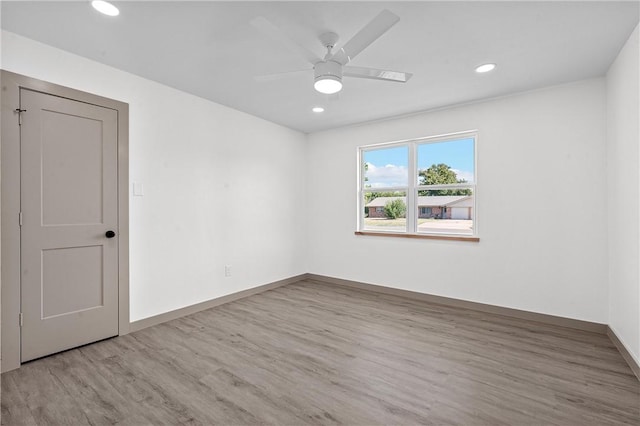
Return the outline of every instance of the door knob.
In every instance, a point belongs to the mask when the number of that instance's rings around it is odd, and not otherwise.
[[[111,238],[115,237],[116,233],[114,231],[110,230],[105,233],[106,238]]]

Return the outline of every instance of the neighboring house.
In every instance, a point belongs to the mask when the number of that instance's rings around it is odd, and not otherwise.
[[[418,218],[425,218],[454,219],[465,220],[470,220],[473,216],[474,199],[473,196],[418,196]],[[400,199],[405,201],[405,197],[379,197],[374,199],[364,206],[368,208],[368,217],[373,218],[385,218],[384,207],[388,202]]]

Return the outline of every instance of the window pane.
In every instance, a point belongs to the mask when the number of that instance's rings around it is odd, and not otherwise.
[[[419,195],[417,208],[418,214],[418,233],[436,233],[469,235],[473,234],[474,202],[474,197],[470,188],[454,190],[458,194],[450,195]]]
[[[365,170],[365,175],[364,188],[375,188],[406,187],[408,184],[408,146],[372,150],[363,152],[363,159]]]
[[[474,183],[474,138],[466,138],[458,140],[420,144],[417,148],[418,174],[418,185],[426,185],[448,184],[464,182]]]
[[[406,232],[406,192],[386,193],[374,193],[365,193],[364,222],[364,230]]]

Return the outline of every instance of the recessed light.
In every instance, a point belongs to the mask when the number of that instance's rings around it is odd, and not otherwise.
[[[119,9],[115,6],[107,1],[99,0],[94,0],[91,4],[96,10],[106,15],[111,16],[115,16],[119,15]]]
[[[312,110],[315,113],[320,113],[325,111],[326,110],[322,107],[316,106],[317,107],[313,107]]]
[[[496,68],[496,64],[492,63],[488,63],[479,66],[475,68],[475,71],[478,73],[484,73],[489,72],[495,69]]]

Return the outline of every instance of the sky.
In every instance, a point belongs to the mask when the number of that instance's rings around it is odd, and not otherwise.
[[[470,182],[474,181],[474,159],[473,138],[467,138],[452,141],[422,144],[417,147],[418,161],[418,170],[425,169],[434,164],[444,163],[448,165],[456,172],[457,176]],[[404,146],[364,152],[364,162],[369,164],[366,174],[368,178],[367,184],[373,187],[407,186],[408,174],[408,147]]]

